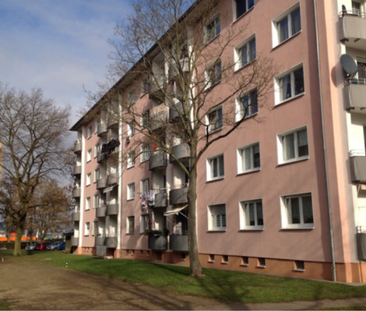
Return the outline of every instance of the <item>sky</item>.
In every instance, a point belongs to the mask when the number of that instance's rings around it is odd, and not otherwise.
[[[108,53],[112,51],[112,46],[107,42],[109,38],[113,38],[113,28],[116,23],[124,19],[130,9],[129,0],[0,0],[0,81],[17,90],[22,90],[30,93],[33,88],[42,88],[45,99],[53,99],[56,105],[63,106],[67,105],[72,108],[71,112],[70,127],[76,123],[80,117],[79,110],[86,106],[86,95],[83,85],[88,90],[97,91],[97,82],[104,80],[107,70],[106,66],[110,63]]]

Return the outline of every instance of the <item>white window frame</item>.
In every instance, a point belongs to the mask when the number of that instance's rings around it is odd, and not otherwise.
[[[285,164],[298,161],[305,160],[309,158],[309,146],[307,126],[297,128],[289,131],[281,133],[277,135],[278,159],[278,164]],[[289,147],[293,147],[293,150],[287,149],[286,140],[289,140],[292,139],[293,145]],[[303,131],[306,131],[306,146],[304,143],[304,136],[300,137],[299,133],[303,133]],[[287,154],[292,151],[293,155],[291,158],[287,158]],[[306,148],[307,154],[300,155],[303,154]],[[303,150],[299,149],[303,147]]]
[[[208,158],[206,162],[207,181],[219,180],[224,178],[226,176],[225,175],[224,154],[220,154],[213,157]],[[216,177],[215,175],[215,170],[217,175]],[[222,169],[221,167],[222,164]]]
[[[127,158],[127,168],[130,168],[135,166],[135,153],[134,151],[130,151],[129,153],[128,151]]]
[[[141,151],[140,161],[141,163],[149,160],[150,156],[150,145],[148,144],[144,144],[141,146],[141,150],[140,153]]]
[[[99,208],[99,194],[95,194],[93,197],[93,208],[96,209],[94,208]]]
[[[257,199],[255,200],[240,201],[239,206],[240,228],[240,230],[263,230],[264,228],[264,223],[263,204],[262,199]],[[262,217],[262,221],[260,221],[260,214]],[[252,224],[251,221],[255,221]],[[253,217],[251,220],[251,216]]]
[[[210,110],[206,115],[206,119],[207,129],[208,133],[212,133],[219,130],[223,128],[223,108],[224,107],[220,106],[214,109]]]
[[[89,186],[91,183],[91,173],[87,173],[86,178],[86,186]]]
[[[135,127],[133,125],[127,124],[127,134],[130,138],[131,137],[135,134]]]
[[[127,186],[127,200],[131,200],[135,199],[135,183],[133,182],[134,183],[129,183]]]
[[[90,222],[86,222],[85,225],[85,230],[84,234],[85,236],[89,236],[90,232]]]
[[[292,6],[287,10],[272,20],[272,43],[273,47],[275,47],[287,41],[294,36],[302,31],[302,24],[301,15],[300,2],[298,2]],[[296,11],[299,10],[300,16],[300,23],[298,26],[301,28],[292,29],[293,20],[292,18],[294,13]],[[281,37],[281,27],[285,25],[282,22],[286,23],[287,36],[283,40]]]
[[[135,222],[135,216],[127,216],[126,219],[126,234],[134,234]]]
[[[86,158],[86,162],[90,162],[92,159],[92,149],[88,149],[87,152]]]
[[[256,88],[247,92],[236,98],[236,120],[237,122],[241,120],[243,118],[245,113],[246,113],[245,119],[246,118],[248,118],[258,114],[259,110],[257,89]],[[244,100],[247,105],[247,109],[244,109]]]
[[[142,234],[147,230],[149,229],[149,222],[150,218],[149,214],[142,214],[144,215],[140,215],[140,234]]]
[[[305,76],[303,64],[302,63],[293,67],[277,76],[274,83],[275,87],[275,105],[278,105],[303,95],[305,92]],[[302,80],[300,86],[300,88],[296,87],[296,81],[300,80],[296,78],[295,73],[300,73],[300,68],[302,72]],[[287,86],[287,91],[286,95],[284,95],[286,84]]]
[[[91,204],[91,198],[89,197],[87,197],[85,201],[86,205],[85,206],[85,210],[90,210]]]
[[[98,221],[93,221],[92,234],[94,236],[98,236],[98,230],[99,232],[98,227]]]
[[[94,172],[94,176],[93,181],[95,184],[100,177],[100,170],[99,169],[95,169]]]
[[[210,20],[210,22],[205,25],[204,30],[204,39],[206,44],[210,42],[218,36],[221,32],[221,23],[220,16],[221,15],[217,14]],[[211,28],[212,30],[209,29]]]
[[[131,105],[135,104],[136,100],[137,100],[137,96],[135,92],[134,91],[130,91],[128,94],[128,107],[133,106]]]
[[[209,205],[207,209],[208,217],[208,230],[211,231],[225,231],[227,228],[226,206],[226,205],[227,204],[217,204],[213,205]]]
[[[95,145],[94,148],[94,157],[95,159],[98,155],[100,151],[100,144],[99,143]]]
[[[213,87],[221,82],[222,78],[222,64],[221,59],[218,59],[217,61],[206,68],[205,73],[205,84],[206,82],[205,90],[207,90]]]
[[[254,8],[255,4],[255,0],[234,0],[232,1],[233,13],[233,21],[239,19],[246,14],[251,10]],[[237,3],[241,1],[244,2],[245,2],[245,10],[242,14],[238,15],[237,8]]]
[[[140,181],[140,190],[141,194],[146,193],[150,191],[150,180],[149,178],[145,178]]]
[[[93,133],[92,129],[92,125],[90,125],[89,127],[88,125],[87,132],[87,139],[91,138],[91,137]]]
[[[301,193],[299,194],[294,194],[281,196],[280,201],[281,207],[281,211],[282,229],[314,229],[314,213],[313,202],[311,193]],[[311,212],[312,222],[306,222],[304,207],[304,198],[310,198]],[[291,199],[298,199],[299,204],[298,209],[299,223],[293,223],[292,214],[293,214],[292,207],[292,203]]]
[[[256,38],[255,34],[254,34],[236,46],[234,49],[235,71],[237,71],[246,66],[252,62],[257,58],[256,45]],[[250,46],[254,43],[254,49]],[[243,63],[243,58],[245,61],[244,65]],[[243,52],[245,52],[245,55],[243,55]]]
[[[260,146],[259,142],[255,142],[257,143],[250,144],[237,149],[237,160],[238,174],[247,173],[255,171],[259,171],[261,169],[260,152]],[[255,157],[257,153],[257,148],[255,147],[258,147],[259,160],[259,165],[255,166],[256,164]],[[248,164],[248,167],[245,167],[245,163]]]

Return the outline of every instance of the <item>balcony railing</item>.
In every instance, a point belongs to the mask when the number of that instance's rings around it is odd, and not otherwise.
[[[116,117],[110,117],[108,121],[108,128],[113,129],[114,129],[118,128],[119,122],[118,118]]]
[[[97,179],[97,188],[98,190],[103,189],[107,187],[107,178],[105,177],[106,178],[101,178]]]
[[[186,186],[184,187],[172,190],[169,193],[169,199],[170,205],[184,204],[188,203],[187,192],[188,194],[188,189]]]
[[[107,153],[101,153],[99,154],[98,154],[97,158],[97,162],[100,163],[101,163],[107,160],[108,156]]]
[[[100,236],[96,236],[95,239],[95,246],[104,246],[106,241],[106,237]]]
[[[159,151],[155,154],[149,157],[149,170],[151,171],[155,169],[157,169],[166,168],[167,164],[167,158],[166,153],[162,152],[163,151]]]
[[[107,215],[109,216],[118,215],[119,209],[119,204],[117,203],[115,204],[108,204],[107,207]]]
[[[366,33],[364,30],[366,27],[366,15],[356,10],[351,11],[343,11],[339,13],[340,21],[339,19],[340,25],[340,40],[355,39],[366,39]]]
[[[167,241],[166,237],[162,236],[149,235],[148,238],[148,248],[152,250],[154,250],[165,251],[167,248]]]
[[[358,113],[366,113],[366,111],[362,111],[366,109],[366,100],[365,102],[366,94],[366,79],[351,79],[349,84],[344,87],[345,108],[348,110],[353,110]]]
[[[176,251],[187,252],[188,252],[188,236],[186,235],[171,235],[170,238],[170,250]]]
[[[175,158],[173,156],[173,155],[178,159],[182,161],[183,160],[189,160],[190,156],[190,148],[188,144],[187,144],[184,143],[179,145],[173,146],[172,151],[172,156],[170,156],[170,162],[174,162],[175,160]]]
[[[107,183],[109,186],[113,185],[118,184],[118,179],[117,174],[113,173],[112,173],[108,175],[107,179]]]
[[[75,166],[73,171],[73,175],[80,175],[82,170],[82,166],[80,165],[76,166]]]
[[[82,150],[82,144],[81,140],[77,140],[74,145],[74,153],[80,153]]]
[[[73,197],[76,198],[80,198],[81,194],[81,189],[79,188],[77,188],[73,190]]]
[[[172,65],[169,69],[169,79],[172,81],[177,79],[180,75],[180,70],[184,73],[189,72],[189,60],[187,56],[186,58],[182,58],[179,62],[179,66],[176,64]]]
[[[71,237],[71,245],[74,246],[78,246],[79,241],[79,237]]]
[[[106,212],[107,208],[105,206],[101,206],[97,208],[96,211],[96,217],[101,218],[105,217],[106,216]]]
[[[167,193],[164,191],[155,194],[155,203],[154,207],[156,208],[163,207],[167,207]]]
[[[107,248],[116,248],[117,246],[117,237],[113,236],[115,237],[106,237],[105,244]]]
[[[167,107],[165,104],[161,104],[161,105],[155,107],[150,110],[150,129],[154,131],[155,130],[162,128],[166,124],[167,120],[168,112]]]
[[[80,221],[80,212],[74,212],[72,215],[72,220],[75,221]]]
[[[106,135],[108,131],[108,127],[106,123],[100,123],[99,125],[98,123],[97,132],[98,136]]]
[[[350,153],[350,159],[351,179],[353,183],[366,183],[366,161],[365,150],[351,150]]]

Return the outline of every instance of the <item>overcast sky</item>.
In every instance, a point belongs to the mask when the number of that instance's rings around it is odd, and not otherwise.
[[[53,99],[57,105],[72,105],[72,118],[70,122],[71,127],[79,118],[77,111],[87,103],[83,85],[89,90],[97,90],[96,82],[104,79],[106,72],[106,67],[109,62],[108,55],[112,48],[107,42],[108,38],[113,38],[113,28],[116,23],[123,20],[129,9],[129,0],[0,0],[0,81],[15,89],[29,92],[33,88],[41,88],[44,92],[44,97]]]

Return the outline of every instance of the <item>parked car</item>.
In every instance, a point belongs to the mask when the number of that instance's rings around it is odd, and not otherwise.
[[[48,245],[46,249],[49,250],[64,250],[65,248],[65,243],[63,242],[54,242],[49,245]]]
[[[25,248],[26,251],[31,251],[35,250],[36,243],[31,243],[33,244],[28,244]]]
[[[40,242],[35,244],[35,249],[33,250],[46,250],[47,246],[48,246],[52,243],[50,242]]]

